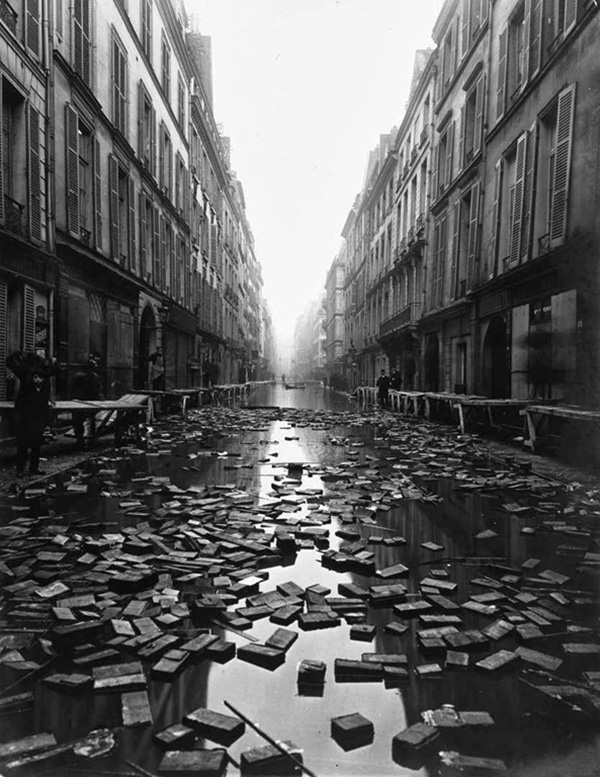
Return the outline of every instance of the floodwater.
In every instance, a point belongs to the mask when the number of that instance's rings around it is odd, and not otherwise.
[[[7,742],[39,732],[52,731],[58,742],[71,742],[100,727],[117,728],[117,747],[96,760],[69,759],[59,767],[45,763],[19,771],[28,774],[134,773],[127,760],[157,774],[163,754],[151,736],[200,707],[232,715],[223,702],[230,702],[277,741],[292,741],[303,753],[304,762],[315,774],[349,776],[495,774],[493,769],[457,771],[441,762],[440,751],[502,761],[514,777],[593,777],[600,762],[600,694],[589,682],[598,682],[600,667],[600,651],[568,656],[564,643],[593,644],[597,641],[598,495],[533,478],[531,490],[509,486],[531,476],[508,460],[491,468],[483,456],[458,467],[471,442],[451,431],[411,421],[395,430],[388,414],[371,411],[361,421],[351,400],[315,385],[289,390],[281,386],[263,386],[249,398],[249,408],[192,412],[186,426],[178,417],[156,423],[152,453],[115,451],[84,467],[76,482],[88,484],[87,493],[65,492],[65,476],[57,489],[1,505],[3,527],[24,516],[53,516],[52,522],[82,535],[100,536],[136,526],[146,512],[177,501],[177,493],[144,493],[140,478],[165,477],[181,489],[229,485],[257,495],[259,505],[274,498],[273,483],[281,485],[291,463],[303,463],[302,488],[314,490],[291,516],[301,522],[310,513],[328,515],[329,547],[337,550],[345,541],[336,532],[357,530],[374,557],[376,571],[401,563],[410,569],[406,576],[390,578],[322,565],[322,550],[307,547],[264,571],[261,593],[291,581],[303,588],[320,584],[338,598],[338,585],[351,582],[365,589],[385,582],[405,585],[408,601],[420,600],[420,583],[432,573],[458,586],[448,597],[460,604],[474,595],[500,591],[496,613],[486,615],[463,608],[451,612],[460,616],[459,630],[482,629],[501,618],[515,625],[528,622],[528,597],[556,618],[533,640],[521,641],[515,631],[471,653],[468,669],[445,668],[446,649],[422,649],[416,631],[436,625],[397,616],[391,606],[367,606],[365,622],[377,628],[372,641],[350,639],[351,625],[343,619],[338,627],[304,632],[295,622],[285,627],[299,634],[282,665],[272,671],[235,658],[223,664],[206,660],[190,666],[172,682],[147,681],[153,724],[133,728],[121,726],[120,694],[69,694],[51,689],[43,681],[50,668],[28,679],[11,669],[0,652],[0,697],[33,689],[35,704],[24,712],[0,716],[0,742]],[[489,712],[495,724],[444,730],[434,747],[408,755],[392,752],[392,737],[445,703],[458,710]],[[408,677],[399,687],[386,687],[382,682],[339,682],[334,675],[335,659],[360,659],[364,653],[407,654]],[[504,670],[486,671],[473,664],[500,649],[512,651],[520,644],[563,661],[560,668],[543,676],[540,665],[518,660]],[[356,748],[340,746],[331,736],[331,719],[358,712],[374,724],[373,742]],[[324,661],[327,667],[323,691],[308,695],[297,688],[297,668],[303,658]],[[265,641],[278,626],[262,617],[247,631],[235,632],[211,625],[213,632],[239,646]],[[556,700],[532,686],[573,684],[588,688],[598,705]],[[229,747],[228,775],[237,775],[241,752],[266,742],[247,725],[244,735]],[[227,435],[193,434],[203,423],[202,414],[223,413]],[[470,487],[473,478],[495,476],[504,467],[506,489]],[[32,626],[10,618],[10,596],[1,617],[4,635]],[[415,667],[438,662],[442,671],[431,677],[418,677]],[[548,569],[569,579],[556,585],[537,574]],[[256,515],[256,530],[274,531],[273,521]],[[529,559],[540,560],[528,577],[521,576],[521,565]],[[59,656],[51,671],[75,671],[69,662]],[[444,448],[442,454],[417,446],[418,437]],[[408,626],[402,635],[385,629],[391,622]],[[403,545],[383,544],[382,538],[405,537]],[[126,506],[131,500],[142,502],[141,512]],[[415,441],[416,466],[406,441]],[[350,475],[330,477],[333,466]],[[218,747],[214,742],[199,740],[195,746]],[[423,548],[422,543],[435,543],[439,550]],[[13,510],[25,504],[32,512]]]

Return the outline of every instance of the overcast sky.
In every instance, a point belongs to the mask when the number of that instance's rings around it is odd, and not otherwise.
[[[232,145],[232,165],[244,187],[248,216],[255,239],[256,255],[263,268],[265,291],[279,338],[288,339],[306,303],[322,294],[326,273],[341,244],[340,233],[355,197],[362,187],[368,154],[377,144],[379,136],[401,122],[409,91],[415,49],[432,47],[431,32],[443,0],[185,0],[187,10],[197,16],[199,32],[212,37],[214,113]]]

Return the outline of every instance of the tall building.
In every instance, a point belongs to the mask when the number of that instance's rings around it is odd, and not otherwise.
[[[213,116],[210,39],[191,29],[183,4],[177,0],[112,1],[100,4],[89,0],[27,4],[27,14],[14,13],[10,0],[0,0],[4,10],[0,26],[2,107],[3,111],[0,180],[0,365],[8,351],[35,348],[58,357],[61,369],[57,387],[60,396],[70,394],[73,374],[94,350],[101,355],[108,396],[148,385],[148,357],[160,346],[165,354],[167,386],[201,385],[203,380],[226,383],[250,378],[260,361],[262,278],[245,212],[243,189],[230,168],[228,139],[223,137]],[[0,372],[0,393],[10,392],[10,381]],[[22,260],[24,242],[27,246],[27,262]]]
[[[347,382],[343,357],[344,349],[344,332],[345,298],[344,293],[346,258],[344,246],[332,263],[326,278],[324,302],[325,356],[325,371],[330,385],[335,384],[339,386]]]
[[[597,407],[600,366],[599,244],[600,234],[598,159],[600,154],[600,59],[597,55],[600,18],[595,0],[445,0],[432,33],[437,49],[417,53],[411,94],[397,134],[369,160],[366,179],[343,228],[347,261],[346,282],[345,359],[354,365],[358,381],[371,385],[380,366],[396,367],[402,374],[404,388],[477,394],[494,397],[544,398]]]

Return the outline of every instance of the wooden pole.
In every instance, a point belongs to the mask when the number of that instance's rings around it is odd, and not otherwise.
[[[310,777],[317,777],[317,775],[293,755],[284,748],[284,747],[265,732],[246,716],[237,709],[230,703],[228,701],[224,700],[225,705],[252,728],[261,736],[281,753],[286,756]]]

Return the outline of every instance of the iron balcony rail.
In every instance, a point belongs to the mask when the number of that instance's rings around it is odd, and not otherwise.
[[[382,322],[380,326],[379,335],[380,338],[390,334],[410,324],[416,324],[421,317],[422,303],[418,302],[411,302],[394,315]]]

